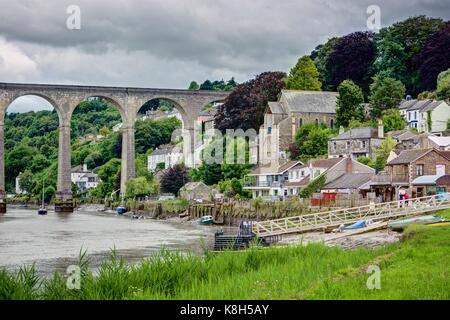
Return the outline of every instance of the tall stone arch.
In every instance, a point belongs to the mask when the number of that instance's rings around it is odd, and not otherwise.
[[[0,190],[5,190],[4,176],[4,134],[3,130],[5,113],[7,108],[16,98],[26,95],[34,95],[42,97],[51,103],[57,112],[59,117],[58,179],[57,188],[57,201],[56,210],[71,212],[73,204],[71,194],[71,152],[70,135],[71,119],[73,112],[78,105],[90,97],[99,97],[107,99],[115,105],[121,114],[123,122],[122,133],[122,160],[121,191],[124,192],[126,182],[135,177],[135,150],[134,141],[135,121],[139,110],[145,102],[155,99],[164,99],[172,101],[181,114],[183,121],[184,154],[188,165],[194,165],[193,161],[196,121],[199,114],[209,102],[224,100],[230,92],[204,91],[196,91],[169,89],[87,86],[65,85],[18,84],[0,83]],[[0,212],[2,205],[0,199]]]

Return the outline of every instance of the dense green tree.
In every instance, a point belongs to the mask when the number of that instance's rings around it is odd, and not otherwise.
[[[381,143],[379,148],[375,150],[376,157],[375,160],[375,168],[378,172],[379,171],[383,170],[386,164],[386,162],[391,152],[392,151],[393,151],[397,144],[395,140],[390,136],[387,136]]]
[[[325,124],[321,124],[317,125],[313,123],[309,123],[300,127],[296,135],[294,140],[295,144],[298,148],[300,157],[308,158],[312,158],[324,155],[326,155],[328,151],[328,141],[331,136],[331,131],[327,128]]]
[[[401,116],[398,110],[399,109],[393,109],[391,110],[387,110],[382,117],[382,121],[384,125],[384,131],[387,132],[401,130],[405,129],[407,125],[406,121],[403,116]]]
[[[339,95],[337,99],[336,120],[337,126],[347,127],[352,119],[360,121],[364,121],[365,119],[364,109],[362,105],[364,101],[363,93],[360,87],[350,80],[345,80],[339,85],[338,90]]]
[[[33,175],[31,171],[31,170],[28,169],[19,175],[19,186],[21,190],[31,196],[34,186]]]
[[[5,166],[7,169],[7,183],[11,184],[11,189],[14,184],[15,178],[20,174],[18,173],[24,172],[33,161],[34,155],[36,154],[36,150],[26,145],[19,144],[10,152],[8,154],[5,160]]]
[[[174,130],[181,127],[181,123],[175,116],[170,118],[164,119],[157,121],[150,119],[141,120],[136,122],[136,131],[135,136],[136,152],[143,154],[149,149],[156,149],[159,145],[170,143],[171,141],[172,134]]]
[[[286,81],[286,88],[292,90],[301,90],[320,91],[322,84],[318,79],[319,77],[319,73],[314,63],[310,57],[305,55],[299,59],[297,63],[293,69],[291,69],[290,74]]]
[[[438,99],[441,99],[450,100],[450,69],[440,73],[437,80],[437,86],[436,95]]]
[[[370,86],[370,95],[369,100],[371,104],[371,113],[373,117],[377,118],[381,117],[382,113],[386,110],[395,108],[399,106],[400,102],[404,99],[406,90],[404,85],[398,80],[388,77],[384,78],[377,76],[374,78],[374,82]]]
[[[421,52],[431,35],[435,33],[444,26],[441,19],[430,18],[423,16],[415,16],[407,19],[384,28],[375,36],[375,41],[377,49],[377,58],[374,66],[377,73],[382,72],[387,76],[401,81],[406,87],[408,93],[414,95],[420,92],[421,84],[420,85],[417,69],[417,64],[413,61],[415,56]]]
[[[331,76],[330,71],[327,65],[328,58],[333,51],[335,46],[339,39],[339,38],[335,37],[330,39],[324,44],[319,45],[315,48],[311,54],[311,58],[312,58],[316,66],[319,73],[319,80],[322,84],[322,90],[333,91],[333,85],[331,81]]]
[[[149,181],[144,177],[137,177],[137,178],[129,180],[126,184],[126,197],[129,198],[139,197],[142,198],[148,196],[155,193],[155,189]]]
[[[100,185],[100,190],[101,188],[100,194],[103,196],[101,197],[108,196],[113,192],[119,189],[117,183],[117,177],[120,176],[121,164],[121,160],[115,158],[110,160],[105,164],[99,168],[98,173],[99,177],[102,182]]]
[[[200,85],[195,81],[192,81],[189,86],[188,89],[189,90],[198,90],[200,89]]]

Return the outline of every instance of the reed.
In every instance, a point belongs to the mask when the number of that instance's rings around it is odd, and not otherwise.
[[[201,256],[164,250],[136,265],[130,265],[118,257],[112,249],[110,259],[102,264],[95,275],[89,270],[89,261],[85,251],[80,251],[79,265],[82,271],[81,288],[77,290],[68,290],[65,277],[56,273],[52,278],[42,279],[37,274],[35,266],[23,267],[17,272],[0,271],[0,299],[223,299],[450,299],[450,254],[450,227],[423,227],[409,229],[401,242],[374,250],[365,249],[345,250],[335,247],[331,248],[321,244],[314,244],[262,249],[253,247],[246,251],[238,252],[225,251],[219,254],[207,251]],[[373,263],[381,267],[382,290],[369,290],[366,285],[368,275],[365,270]]]

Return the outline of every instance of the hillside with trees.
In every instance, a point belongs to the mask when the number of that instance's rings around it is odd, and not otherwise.
[[[57,177],[58,135],[59,121],[56,111],[38,111],[23,113],[8,113],[5,118],[5,167],[7,192],[15,191],[15,179],[21,173],[21,188],[28,193],[29,197],[40,198],[43,179],[46,185],[46,200],[50,200],[55,194]],[[109,195],[120,186],[120,165],[122,137],[120,131],[113,132],[113,127],[121,122],[121,117],[119,111],[105,100],[97,99],[91,99],[80,104],[74,112],[71,124],[72,156],[72,166],[87,164],[89,170],[96,172],[102,181],[98,188],[92,190],[91,194],[99,199]],[[137,120],[135,137],[136,145],[136,169],[138,177],[144,177],[150,185],[153,178],[146,168],[147,164],[146,155],[160,145],[169,143],[174,130],[181,127],[180,121],[174,117],[156,121],[149,119]],[[73,186],[73,194],[77,194],[78,190]]]

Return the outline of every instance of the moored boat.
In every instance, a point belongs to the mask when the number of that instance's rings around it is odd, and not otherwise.
[[[214,222],[214,220],[212,216],[204,216],[198,220],[198,223],[201,225],[212,225]]]
[[[443,218],[438,216],[428,215],[429,216],[415,217],[416,218],[403,219],[391,222],[388,223],[388,228],[392,230],[403,230],[410,225],[414,224],[427,225],[438,223],[439,223],[445,220]]]
[[[45,185],[44,180],[43,178],[42,193],[42,203],[41,207],[38,211],[38,215],[47,215],[47,211],[45,207],[45,201],[44,203],[45,195]]]
[[[122,215],[126,213],[127,211],[126,207],[122,206],[120,206],[116,208],[116,212],[120,215]]]

